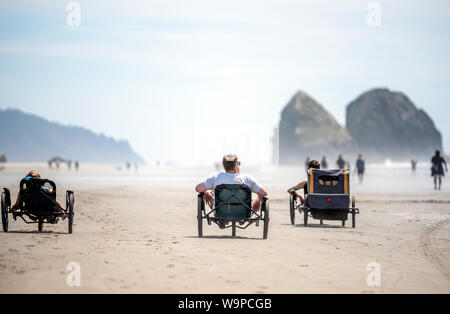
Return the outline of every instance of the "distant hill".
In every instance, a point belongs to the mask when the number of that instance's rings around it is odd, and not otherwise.
[[[312,98],[304,92],[298,91],[282,111],[279,129],[280,161],[281,164],[297,164],[304,161],[307,156],[320,158],[324,155],[334,154],[351,148],[351,138],[346,129],[337,122],[331,114],[326,111],[323,107]]]
[[[429,158],[436,149],[442,150],[442,137],[440,132],[436,128],[434,123],[427,113],[422,110],[417,108],[405,94],[384,89],[379,88],[365,92],[347,106],[347,111],[346,126],[355,143],[359,150],[371,155],[385,156],[393,159],[418,157]]]
[[[66,126],[46,120],[35,115],[24,113],[18,110],[6,109],[8,110],[0,110],[0,155],[5,154],[9,162],[42,162],[47,161],[56,155],[69,160],[84,162],[113,163],[123,163],[128,162],[144,164],[143,159],[133,151],[128,142],[123,140],[117,141],[112,138],[96,134],[89,130],[80,127],[70,126]]]
[[[322,106],[304,92],[297,92],[282,111],[279,127],[279,141],[274,141],[274,145],[279,142],[279,158],[280,164],[301,164],[307,156],[318,160],[324,156],[334,158],[339,154],[343,154],[345,159],[356,155],[360,152],[369,160],[381,160],[388,158],[395,160],[402,160],[412,158],[430,159],[436,149],[443,149],[441,134],[428,114],[422,110],[417,108],[407,96],[400,92],[395,92],[385,89],[377,88],[362,94],[349,104],[346,111],[346,127],[340,126],[331,114],[326,111]]]

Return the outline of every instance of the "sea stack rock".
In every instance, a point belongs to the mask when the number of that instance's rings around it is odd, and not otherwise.
[[[322,156],[327,155],[335,156],[351,147],[351,137],[345,128],[340,125],[324,108],[306,93],[299,91],[293,97],[282,112],[279,128],[279,162],[283,165],[302,165],[308,155],[311,159],[317,159],[321,160]]]
[[[387,89],[373,89],[361,95],[347,106],[346,119],[347,129],[358,149],[366,155],[370,154],[373,158],[381,157],[395,159],[401,159],[415,157],[430,157],[436,149],[442,150],[442,139],[441,134],[436,128],[433,121],[424,111],[417,108],[405,94],[398,92],[393,92]]]

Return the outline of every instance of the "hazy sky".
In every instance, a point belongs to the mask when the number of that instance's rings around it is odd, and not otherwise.
[[[218,159],[224,152],[237,152],[246,163],[270,160],[270,138],[273,128],[279,121],[280,111],[298,89],[304,90],[331,112],[341,124],[345,124],[345,106],[363,92],[375,87],[384,87],[403,92],[418,106],[431,115],[443,135],[445,148],[450,149],[449,101],[450,97],[450,1],[386,1],[345,0],[337,1],[186,0],[136,1],[79,1],[81,12],[80,27],[67,25],[67,1],[35,1],[1,0],[0,8],[0,108],[18,108],[64,124],[79,125],[118,139],[128,139],[135,150],[149,161],[162,160],[210,162]],[[379,3],[381,10],[381,25],[373,28],[367,24],[368,6],[372,2]]]

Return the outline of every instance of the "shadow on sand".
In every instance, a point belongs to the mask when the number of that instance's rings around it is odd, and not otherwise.
[[[67,232],[57,232],[49,230],[45,230],[41,232],[37,230],[11,230],[7,232],[3,232],[3,233],[20,234],[55,234],[59,235],[68,234]]]
[[[344,229],[348,227],[346,226],[337,225],[333,225],[323,224],[324,225],[318,224],[309,224],[309,222],[307,226],[306,226],[303,224],[295,224],[294,226],[300,228],[314,228],[333,229]],[[291,224],[281,224],[287,226],[292,226]]]
[[[225,235],[211,235],[201,237],[203,239],[236,239],[255,240],[265,240],[261,237],[262,238],[253,238],[237,236],[234,237],[230,235],[229,236]],[[199,237],[197,236],[186,236],[183,238],[189,238],[193,239],[196,238],[198,239]]]

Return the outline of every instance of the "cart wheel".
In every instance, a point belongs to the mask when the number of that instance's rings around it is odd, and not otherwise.
[[[306,208],[304,211],[303,209],[304,217],[304,225],[307,226],[308,222],[308,211]]]
[[[264,213],[264,222],[263,235],[263,239],[267,239],[268,235],[269,221],[269,201],[267,200],[265,204]]]
[[[68,233],[71,234],[72,234],[73,230],[74,210],[74,196],[72,192],[68,193],[67,192],[66,200],[68,211]]]
[[[355,196],[352,196],[352,228],[355,228],[356,226],[356,203]]]
[[[38,230],[39,232],[43,232],[44,220],[41,218],[39,218],[38,225]]]
[[[202,219],[203,212],[202,214],[204,202],[203,201],[203,197],[199,195],[198,198],[198,208],[197,212],[198,228],[198,237],[202,237],[203,235],[203,217]]]
[[[236,223],[234,220],[232,223],[232,237],[235,237],[236,235]]]
[[[292,192],[290,195],[290,215],[291,225],[295,225],[295,209],[294,196]]]
[[[345,227],[345,221],[343,219],[342,223],[342,227]]]
[[[323,220],[320,220],[320,225],[323,225]]]
[[[3,230],[4,232],[8,232],[8,207],[6,201],[6,195],[4,191],[1,195],[1,210],[2,222]]]

